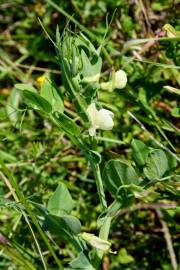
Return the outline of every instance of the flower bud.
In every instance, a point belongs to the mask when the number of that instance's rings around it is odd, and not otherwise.
[[[111,243],[102,239],[101,239],[98,237],[97,237],[93,234],[88,233],[84,232],[80,234],[80,235],[87,243],[93,247],[94,247],[103,251],[106,252],[110,249]]]
[[[121,89],[125,87],[127,83],[127,76],[125,72],[126,71],[120,70],[119,70],[115,73],[115,77],[114,88],[116,88]]]
[[[112,78],[112,80],[108,82],[101,83],[101,89],[106,90],[113,90],[117,88],[118,89],[122,89],[126,86],[127,82],[127,76],[125,72],[126,71],[120,70],[118,70],[115,74],[114,78]]]

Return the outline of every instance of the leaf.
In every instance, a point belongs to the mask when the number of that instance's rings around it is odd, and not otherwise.
[[[56,235],[59,239],[63,239],[69,242],[74,245],[74,246],[78,252],[82,251],[83,249],[82,245],[80,241],[77,236],[80,233],[81,229],[81,224],[79,220],[75,217],[70,215],[66,215],[58,216],[51,215],[47,214],[49,215],[45,215],[45,220],[44,225],[48,230],[51,234]]]
[[[81,57],[83,65],[83,68],[82,73],[84,77],[88,77],[93,75],[92,70],[92,66],[90,62],[89,58],[83,49],[82,51],[81,49]]]
[[[67,188],[63,183],[59,184],[59,185],[54,193],[51,197],[48,202],[48,209],[50,213],[50,214],[54,215],[59,216],[63,213],[65,213],[67,214],[71,212],[74,206],[74,203],[72,198]]]
[[[52,107],[50,103],[45,99],[38,94],[35,93],[28,90],[23,90],[22,94],[26,100],[29,105],[32,106],[33,109],[35,109],[43,111],[47,113],[50,113],[52,111]]]
[[[74,260],[70,262],[70,265],[72,269],[76,269],[91,270],[95,270],[95,269],[90,263],[88,259],[82,251],[78,256],[78,257],[74,259]]]
[[[53,112],[54,111],[63,112],[64,110],[64,106],[62,98],[60,92],[58,88],[55,84],[50,78],[50,76],[46,76],[46,77],[42,85],[40,95],[45,99],[51,104]]]
[[[119,190],[122,188],[129,185],[131,186],[132,184],[137,185],[138,185],[139,181],[138,180],[138,176],[135,171],[133,167],[119,160],[110,160],[106,165],[103,172],[103,178],[105,185],[107,189],[111,194],[115,196],[121,194],[119,193],[123,193],[120,195],[128,196],[128,190],[127,192],[123,192],[123,190]]]
[[[70,134],[74,136],[79,136],[81,131],[78,125],[72,121],[72,119],[65,115],[65,114],[57,112],[52,113],[53,119],[57,125],[58,126],[65,131]]]
[[[32,86],[27,84],[19,83],[21,84],[15,84],[15,87],[16,89],[24,91],[24,90],[28,90],[35,93],[38,93],[36,89]]]
[[[90,77],[94,76],[98,74],[100,74],[102,65],[102,60],[98,55],[94,56],[94,63],[91,63],[88,56],[87,55],[84,50],[81,50],[81,57],[83,66],[82,73],[82,74],[84,78],[86,77]]]
[[[168,170],[170,170],[176,168],[177,164],[177,162],[175,158],[170,154],[168,152],[164,153],[166,154],[166,156],[168,163]]]
[[[75,235],[79,234],[81,230],[81,224],[79,220],[75,217],[70,215],[65,215],[59,216],[51,215],[47,214],[45,218],[45,224],[52,233],[63,236],[62,232],[63,234],[64,232],[64,236],[68,236]]]
[[[91,158],[92,158],[94,163],[97,164],[101,163],[102,159],[101,154],[99,152],[91,150],[89,150]]]
[[[146,177],[150,180],[160,179],[168,169],[168,160],[166,156],[166,155],[163,150],[159,149],[155,149],[150,152],[147,159],[146,165],[143,170]]]
[[[149,151],[150,151],[148,147],[141,141],[136,139],[133,139],[131,144],[132,152],[132,156],[134,160],[138,166],[143,166],[146,162],[148,155]]]
[[[14,125],[16,125],[18,120],[19,113],[16,109],[18,108],[20,99],[20,95],[16,88],[13,88],[8,99],[8,101],[6,107],[7,113],[10,120],[13,124]]]
[[[131,263],[135,260],[134,259],[131,255],[128,254],[126,249],[125,248],[121,248],[119,251],[117,261],[118,259],[118,262],[125,265],[129,263]]]
[[[179,118],[180,116],[180,107],[174,107],[171,113],[172,116]]]

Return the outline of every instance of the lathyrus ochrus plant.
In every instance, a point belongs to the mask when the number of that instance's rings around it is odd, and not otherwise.
[[[98,236],[81,231],[81,223],[76,217],[71,215],[71,213],[75,203],[65,185],[61,183],[56,190],[48,202],[47,208],[34,204],[39,212],[37,216],[41,216],[45,227],[52,235],[56,235],[61,240],[70,242],[74,247],[78,255],[70,264],[70,268],[75,269],[99,269],[103,258],[104,253],[111,252],[111,244],[108,239],[112,219],[116,216],[117,212],[124,207],[128,207],[132,205],[136,197],[143,199],[147,196],[148,189],[153,185],[167,176],[176,165],[175,159],[160,149],[155,149],[147,147],[143,142],[137,140],[133,140],[132,145],[132,155],[133,161],[132,165],[128,162],[117,159],[108,161],[105,165],[103,171],[100,170],[101,156],[97,149],[96,131],[101,130],[111,130],[114,124],[113,119],[114,115],[111,111],[104,109],[98,101],[98,90],[101,88],[111,90],[115,88],[124,88],[127,82],[127,77],[125,72],[121,70],[114,72],[110,81],[102,83],[99,82],[101,72],[102,62],[100,54],[101,48],[96,49],[84,35],[75,35],[66,32],[61,37],[57,29],[55,47],[57,55],[57,59],[60,65],[61,75],[64,88],[64,96],[59,92],[59,88],[51,81],[50,76],[46,78],[41,87],[40,94],[34,87],[23,84],[17,84],[16,88],[21,90],[22,95],[30,108],[40,111],[41,115],[53,121],[83,153],[92,170],[95,180],[102,212],[97,222],[99,232]],[[74,105],[78,118],[78,124],[67,115],[63,105],[65,97],[69,99]],[[110,193],[114,201],[109,205],[106,200],[104,188]]]

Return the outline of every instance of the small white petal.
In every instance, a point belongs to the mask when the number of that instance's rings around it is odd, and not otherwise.
[[[96,125],[95,124],[96,115],[98,111],[96,108],[95,103],[91,103],[88,107],[87,109],[87,113],[91,122],[92,125]]]
[[[114,125],[113,120],[114,114],[110,111],[105,109],[101,109],[98,113],[96,119],[96,123],[99,128],[103,130],[110,130],[112,129]]]

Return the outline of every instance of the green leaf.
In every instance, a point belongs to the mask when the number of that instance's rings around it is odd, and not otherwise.
[[[53,112],[54,111],[62,112],[64,111],[64,107],[63,100],[62,100],[60,92],[58,88],[55,84],[50,78],[50,76],[46,76],[46,77],[42,85],[40,95],[45,99],[51,104]]]
[[[55,112],[52,114],[53,118],[53,119],[57,125],[58,126],[66,132],[74,136],[79,136],[81,131],[77,124],[76,123],[72,121],[72,119],[67,116],[66,115],[62,113]]]
[[[24,90],[22,93],[22,94],[26,100],[29,105],[34,109],[35,109],[46,112],[46,113],[50,113],[52,111],[52,107],[50,103],[47,100],[40,96],[40,95],[28,90]]]
[[[170,170],[176,168],[177,164],[177,160],[170,154],[168,152],[164,153],[166,154],[167,162],[168,160],[168,170]]]
[[[177,118],[179,118],[180,116],[180,107],[174,107],[171,113],[171,115]]]
[[[74,269],[92,270],[96,270],[95,269],[90,263],[88,259],[82,251],[78,256],[77,258],[76,258],[71,262],[70,263],[71,268]]]
[[[18,120],[19,114],[19,113],[16,109],[18,108],[20,99],[20,95],[19,90],[18,92],[16,88],[13,88],[8,99],[8,101],[6,107],[7,113],[9,118],[13,125],[16,125]]]
[[[45,220],[45,224],[51,232],[57,235],[65,236],[76,235],[80,233],[81,229],[81,224],[79,220],[76,217],[69,215],[56,216],[52,215],[46,215]]]
[[[118,262],[125,265],[129,263],[131,263],[135,260],[134,259],[131,255],[128,254],[126,249],[125,248],[121,248],[119,251],[117,261],[118,259]]]
[[[20,83],[22,84],[15,84],[15,87],[16,89],[24,91],[24,90],[28,90],[35,93],[39,93],[38,92],[33,86],[26,84]]]
[[[150,152],[147,159],[146,165],[143,170],[146,177],[150,180],[160,179],[168,169],[168,160],[166,156],[166,155],[163,150],[159,149],[155,149]]]
[[[93,160],[94,163],[97,164],[101,163],[102,159],[102,158],[100,153],[96,151],[90,150],[89,153],[90,151],[90,155]]]
[[[83,77],[89,77],[94,76],[98,74],[100,74],[102,65],[102,60],[98,55],[94,56],[94,63],[91,63],[88,56],[87,55],[83,49],[81,52],[81,57],[83,66],[82,73]]]
[[[150,151],[148,147],[141,141],[136,139],[133,139],[131,144],[132,150],[132,156],[134,160],[138,166],[143,166],[146,162],[148,155],[149,151]]]
[[[58,216],[62,215],[62,213],[66,213],[67,214],[71,212],[74,206],[74,203],[72,198],[67,188],[64,184],[60,183],[53,195],[51,197],[48,202],[48,209],[50,213],[50,214]]]
[[[78,252],[82,251],[83,249],[81,242],[77,236],[80,233],[81,229],[81,224],[79,220],[75,217],[70,215],[66,215],[58,216],[51,215],[47,214],[49,215],[45,215],[45,220],[44,224],[45,226],[51,234],[55,235],[60,239],[66,240],[67,241],[74,245]]]
[[[139,183],[138,176],[135,171],[133,167],[119,160],[110,160],[106,165],[103,172],[103,178],[105,185],[107,189],[111,194],[115,196],[120,194],[126,197],[126,195],[127,197],[129,192],[124,192],[122,189],[127,186],[127,187],[133,185],[138,185]]]

